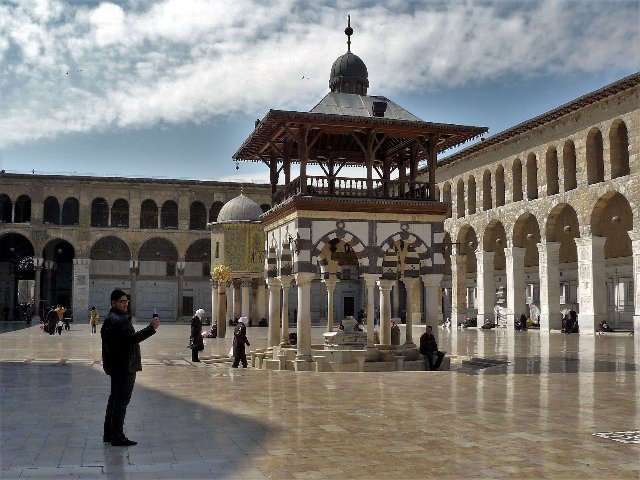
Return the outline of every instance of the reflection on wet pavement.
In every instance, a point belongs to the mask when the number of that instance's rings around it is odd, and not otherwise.
[[[102,444],[102,417],[110,384],[101,369],[100,336],[90,336],[88,325],[72,325],[72,331],[53,336],[42,334],[37,327],[0,330],[0,478],[219,479],[361,479],[486,478],[599,479],[640,477],[637,440],[640,423],[640,343],[632,337],[566,335],[551,333],[466,330],[454,332],[438,331],[438,345],[455,360],[451,372],[320,373],[237,370],[221,365],[191,364],[185,345],[189,335],[189,325],[162,325],[157,335],[142,344],[143,370],[139,374],[126,422],[126,433],[140,444],[125,450]],[[228,353],[231,339],[209,339],[201,358]],[[267,329],[250,328],[248,334],[253,349],[266,347]],[[312,340],[319,343],[324,329],[313,329]],[[417,325],[414,338],[425,330]]]

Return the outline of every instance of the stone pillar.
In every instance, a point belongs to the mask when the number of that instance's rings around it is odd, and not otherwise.
[[[311,282],[316,277],[314,273],[301,272],[295,274],[295,279],[297,287],[298,293],[297,332],[297,350],[296,361],[312,361],[311,350],[311,344],[310,297],[310,290]]]
[[[241,284],[241,280],[237,280],[233,282],[233,301],[232,318],[236,319],[241,316],[242,309]]]
[[[391,304],[392,312],[392,317],[396,318],[400,316],[400,304],[399,285],[399,281],[394,279],[393,284],[393,288],[391,293],[392,297],[392,306]]]
[[[185,262],[177,262],[176,266],[178,286],[178,295],[176,313],[176,319],[180,320],[182,316],[187,315],[192,315],[194,312],[183,312],[183,300],[184,282]]]
[[[292,275],[280,275],[280,281],[282,288],[282,308],[281,317],[282,335],[281,339],[280,346],[290,346],[289,339],[289,317],[288,313],[289,307],[289,291],[290,285],[293,279]]]
[[[405,334],[406,338],[404,346],[408,347],[415,347],[413,340],[412,330],[413,318],[413,294],[415,289],[415,285],[419,280],[418,278],[408,277],[403,277],[402,282],[404,283],[406,291],[406,325]]]
[[[338,280],[335,277],[335,275],[330,275],[330,278],[323,280],[327,289],[327,332],[332,332],[334,323],[334,291]]]
[[[130,263],[130,292],[129,313],[132,317],[136,315],[137,288],[137,277],[139,273],[139,267],[140,262],[137,260],[131,260]]]
[[[38,316],[40,313],[41,284],[41,274],[44,262],[43,258],[34,257],[35,278],[34,287],[34,302],[32,311],[34,316]]]
[[[225,326],[229,320],[234,318],[234,283],[232,279],[230,282],[226,282],[225,303]]]
[[[54,274],[56,266],[55,262],[51,260],[44,261],[44,266],[47,273],[46,298],[47,303],[47,307],[55,306],[55,299],[53,293],[53,288]]]
[[[216,314],[217,336],[219,338],[225,338],[228,311],[227,300],[227,282],[223,281],[217,281],[218,288],[217,289],[218,293],[217,308]]]
[[[524,262],[525,248],[509,246],[505,247],[506,265],[507,287],[507,328],[513,330],[515,327],[515,321],[521,314],[525,313],[525,283]]]
[[[379,274],[363,274],[362,277],[365,280],[367,291],[367,347],[372,347],[375,343],[374,331],[375,329],[375,300],[374,296],[376,283],[379,278]]]
[[[242,278],[240,283],[241,285],[241,316],[249,318],[247,327],[251,324],[252,320],[250,317],[250,299],[251,279]]]
[[[633,326],[636,342],[638,342],[640,338],[640,232],[629,232],[632,242],[633,270],[634,300],[634,307]],[[636,348],[637,354],[640,354],[640,348]]]
[[[211,292],[211,326],[217,321],[218,305],[218,282],[210,278]]]
[[[377,281],[378,289],[379,287],[380,305],[380,344],[390,345],[391,341],[390,334],[391,336],[391,291],[395,282],[394,280],[381,279]]]
[[[442,319],[442,300],[441,283],[443,275],[441,274],[426,274],[421,276],[424,285],[425,293],[425,324],[435,326],[439,324]]]
[[[90,258],[73,258],[73,279],[71,307],[78,318],[84,318],[84,315],[88,314],[89,308],[88,302],[89,298],[89,274]],[[82,315],[82,317],[77,316]]]
[[[452,301],[451,318],[452,328],[455,330],[462,321],[467,311],[466,302],[466,255],[457,255],[458,246],[453,243],[451,257],[451,282],[452,286],[451,293]]]
[[[559,255],[560,243],[554,242],[542,242],[538,244],[539,256],[540,301],[540,332],[549,332],[551,329],[558,330],[562,329],[562,319],[560,311],[560,287],[559,264]]]
[[[578,257],[578,278],[580,297],[580,305],[578,317],[580,333],[594,334],[597,330],[598,323],[607,318],[606,289],[606,281],[604,267],[604,245],[607,238],[595,236],[576,238]]]
[[[477,277],[478,299],[478,316],[477,318],[478,326],[482,326],[488,320],[495,322],[495,315],[494,311],[495,303],[494,257],[495,252],[486,252],[480,249],[475,251],[477,262]]]
[[[280,302],[281,284],[279,279],[275,278],[267,278],[267,285],[269,293],[269,305],[268,328],[268,342],[267,346],[270,347],[277,346],[280,342],[281,337],[280,336]]]

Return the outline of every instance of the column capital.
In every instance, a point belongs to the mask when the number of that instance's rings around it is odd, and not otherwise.
[[[385,279],[381,279],[376,282],[376,283],[381,291],[390,291],[393,287],[396,281],[394,280]]]
[[[420,277],[422,280],[424,285],[428,287],[440,287],[442,282],[443,274],[425,274]]]
[[[281,275],[278,277],[276,277],[281,283],[284,289],[285,288],[289,286],[289,285],[293,280],[293,275]]]
[[[250,278],[241,278],[240,280],[240,284],[242,288],[251,288],[252,284],[252,279]]]
[[[299,286],[310,285],[313,280],[316,277],[315,273],[305,272],[300,272],[295,274],[295,280],[297,285]]]
[[[73,264],[76,265],[89,265],[91,260],[88,258],[74,258],[73,260]]]
[[[414,286],[416,282],[420,281],[418,277],[408,277],[404,276],[400,278],[400,280],[405,286],[410,288]]]
[[[209,279],[211,287],[213,290],[217,290],[218,288],[218,281],[212,278]]]
[[[328,290],[333,291],[339,281],[337,278],[330,278],[328,279],[324,279],[322,280]]]
[[[266,282],[267,286],[270,291],[273,289],[278,289],[278,290],[283,287],[282,286],[280,279],[276,278],[267,278]]]
[[[582,236],[579,238],[575,238],[576,245],[580,247],[600,246],[604,246],[606,241],[606,237],[587,235],[589,236]]]
[[[365,273],[361,274],[361,278],[363,278],[367,287],[371,287],[375,286],[376,282],[380,279],[380,275],[375,273]]]
[[[632,242],[640,242],[640,231],[629,231],[628,234]]]
[[[44,259],[40,257],[34,257],[34,268],[39,269],[43,268],[44,263]]]

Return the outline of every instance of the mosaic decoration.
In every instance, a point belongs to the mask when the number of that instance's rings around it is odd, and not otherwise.
[[[640,430],[632,431],[606,432],[602,432],[594,433],[591,435],[627,444],[640,444]]]

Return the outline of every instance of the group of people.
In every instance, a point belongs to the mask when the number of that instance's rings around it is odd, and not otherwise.
[[[67,309],[59,304],[49,309],[44,317],[43,323],[41,327],[43,331],[53,335],[57,332],[61,336],[63,328],[67,331],[71,329],[68,316],[65,316]]]

